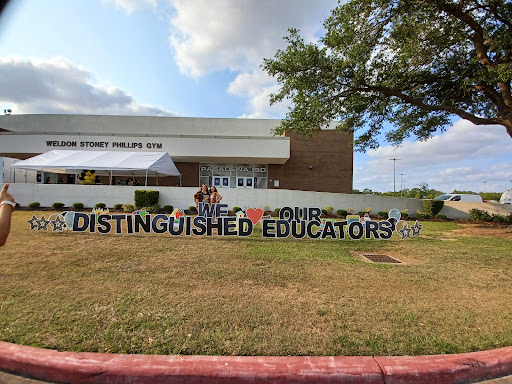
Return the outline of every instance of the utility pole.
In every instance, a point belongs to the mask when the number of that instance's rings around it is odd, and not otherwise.
[[[401,178],[400,183],[401,193],[400,197],[403,197],[403,193],[405,188],[405,183],[403,181],[403,176],[407,175],[404,173],[400,173]],[[403,183],[403,187],[402,185]]]
[[[396,197],[396,178],[395,165],[397,160],[402,160],[399,158],[398,158],[387,159],[389,160],[393,160],[393,167],[394,183],[394,197]]]

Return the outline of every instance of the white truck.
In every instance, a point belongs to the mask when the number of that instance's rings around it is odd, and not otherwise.
[[[434,200],[452,201],[473,202],[483,202],[482,198],[480,195],[470,194],[442,194],[442,195],[435,197]]]

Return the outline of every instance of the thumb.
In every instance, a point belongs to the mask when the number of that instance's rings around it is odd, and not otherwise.
[[[5,183],[1,192],[2,193],[4,193],[5,192],[6,194],[9,186],[9,185],[7,182],[6,185]]]

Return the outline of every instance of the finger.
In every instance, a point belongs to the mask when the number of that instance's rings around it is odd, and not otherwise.
[[[9,185],[7,182],[6,185],[5,183],[1,192],[4,193],[4,192],[6,193],[8,189]]]

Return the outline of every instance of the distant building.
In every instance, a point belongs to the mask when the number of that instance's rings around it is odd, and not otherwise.
[[[122,116],[70,115],[0,115],[0,156],[3,156],[3,182],[41,183],[49,176],[54,184],[62,175],[53,174],[48,170],[44,175],[9,168],[16,159],[25,159],[52,150],[65,149],[119,151],[167,151],[182,174],[181,186],[216,185],[222,188],[284,189],[342,193],[351,193],[353,166],[352,134],[338,132],[333,129],[326,129],[308,140],[296,134],[272,135],[272,130],[279,124],[280,120]],[[181,181],[176,177],[166,177],[158,179],[158,185],[176,186]]]

